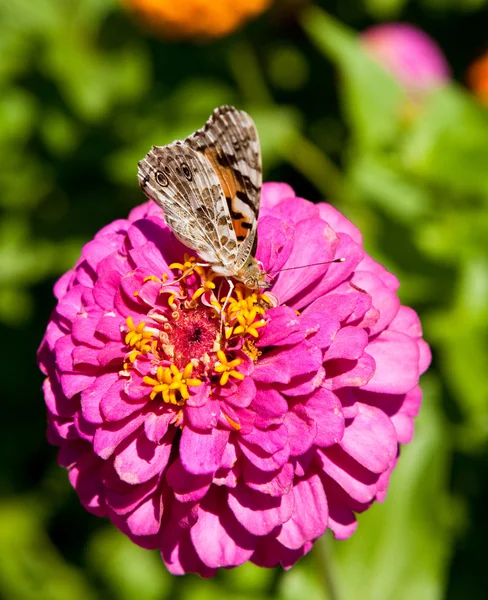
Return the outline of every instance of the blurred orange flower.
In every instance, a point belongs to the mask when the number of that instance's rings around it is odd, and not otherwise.
[[[233,31],[245,21],[261,13],[271,4],[272,0],[121,0],[126,6],[140,16],[145,24],[168,37],[179,38],[198,37],[202,38],[221,37]]]
[[[484,104],[488,107],[488,51],[487,51],[471,65],[468,71],[467,78],[468,84],[475,96]]]

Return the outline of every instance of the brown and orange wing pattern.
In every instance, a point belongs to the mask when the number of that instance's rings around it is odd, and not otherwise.
[[[212,166],[220,182],[238,243],[238,254],[235,267],[240,269],[255,250],[255,245],[262,179],[261,154],[257,130],[251,117],[245,112],[229,106],[222,106],[215,110],[203,128],[188,137],[185,142],[189,147],[204,155]]]
[[[220,182],[210,162],[200,153],[187,146],[184,142],[175,142],[166,146],[154,146],[139,164],[138,173],[139,183],[145,194],[163,209],[165,221],[182,243],[196,251],[200,258],[215,267],[222,266],[225,275],[233,275],[239,249]]]

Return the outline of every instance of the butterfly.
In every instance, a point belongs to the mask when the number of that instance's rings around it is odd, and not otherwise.
[[[165,146],[154,146],[138,164],[138,182],[145,195],[163,209],[165,221],[179,240],[185,245],[196,252],[199,258],[216,273],[226,278],[233,288],[230,278],[241,282],[251,290],[269,289],[270,284],[255,257],[257,242],[257,227],[262,179],[261,153],[259,140],[255,124],[248,114],[231,106],[221,106],[215,110],[203,127],[182,141],[177,141]]]

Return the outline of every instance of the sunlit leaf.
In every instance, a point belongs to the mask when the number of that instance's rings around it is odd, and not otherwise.
[[[13,502],[4,501],[0,506],[0,588],[0,595],[11,600],[71,600],[97,600],[101,598],[86,579],[81,571],[68,563],[53,545],[46,535],[34,501],[18,498]]]
[[[171,577],[165,568],[158,554],[138,547],[114,528],[110,527],[97,532],[91,540],[87,548],[87,557],[92,567],[120,600],[163,600],[169,597],[171,586]]]
[[[364,514],[359,516],[359,525],[355,534],[347,541],[329,543],[328,550],[334,576],[333,581],[339,600],[358,598],[365,600],[418,600],[439,600],[444,597],[444,584],[447,574],[447,566],[450,555],[450,545],[453,529],[458,523],[458,513],[448,491],[450,442],[439,405],[438,386],[435,380],[424,378],[423,384],[425,395],[420,415],[417,420],[414,441],[406,447],[401,448],[401,459],[392,475],[387,498],[383,504],[376,504]]]
[[[302,22],[307,33],[320,50],[336,65],[341,77],[344,109],[358,143],[364,146],[384,145],[394,140],[399,131],[401,117],[404,104],[404,96],[398,84],[375,62],[367,56],[354,33],[317,7],[310,7],[304,13]]]

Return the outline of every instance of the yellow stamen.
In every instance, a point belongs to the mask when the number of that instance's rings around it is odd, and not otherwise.
[[[182,405],[190,396],[188,387],[197,387],[204,383],[200,380],[195,378],[191,378],[193,367],[193,363],[188,363],[182,373],[173,363],[168,367],[159,366],[156,371],[156,378],[145,376],[143,382],[153,387],[150,396],[151,401],[160,393],[164,402],[176,405]],[[178,391],[179,399],[177,396]]]
[[[146,276],[143,280],[143,283],[145,283],[149,281],[161,282],[161,279],[153,275],[148,275],[150,276]]]
[[[242,348],[242,349],[251,359],[255,364],[262,353],[261,351],[257,349],[255,345],[254,340],[250,339],[246,339]]]
[[[202,267],[196,267],[195,270],[200,275],[201,279],[201,285],[195,292],[192,297],[192,300],[195,300],[208,291],[214,290],[216,286],[213,282],[217,274],[210,270],[209,271],[210,274],[206,273]]]
[[[149,352],[151,348],[152,331],[145,331],[146,323],[142,321],[135,327],[132,317],[127,317],[126,323],[129,330],[125,337],[125,344],[134,348],[142,353]]]
[[[222,350],[218,350],[217,355],[220,363],[215,365],[214,369],[216,373],[221,373],[220,382],[221,385],[226,385],[230,377],[240,380],[242,380],[246,377],[243,374],[234,369],[238,366],[244,361],[241,359],[235,359],[229,362],[226,356]]]

